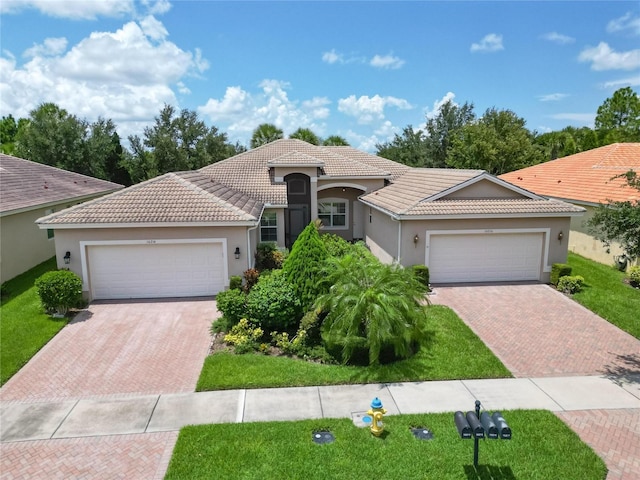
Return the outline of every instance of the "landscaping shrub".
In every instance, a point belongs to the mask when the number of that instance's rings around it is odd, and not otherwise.
[[[636,288],[640,288],[640,265],[636,265],[629,268],[628,273],[629,281],[630,285]]]
[[[322,328],[322,337],[328,351],[344,362],[377,364],[412,356],[418,343],[426,338],[426,309],[422,304],[427,289],[410,270],[398,265],[384,265],[376,260],[366,260],[348,255],[341,259],[334,259],[325,270],[325,282],[331,286],[328,292],[318,298],[316,305],[326,313]]]
[[[229,328],[238,323],[243,318],[246,316],[246,303],[247,295],[240,290],[236,289],[230,289],[217,294],[216,299],[216,303],[218,310],[222,313],[224,325]]]
[[[270,273],[261,276],[256,285],[252,288],[247,297],[247,315],[252,322],[256,323],[268,333],[275,331],[291,331],[295,329],[302,312],[300,302],[293,287],[286,279],[281,270],[275,270]]]
[[[346,255],[351,252],[352,248],[352,244],[348,242],[341,237],[335,234],[330,234],[326,233],[321,235],[321,239],[326,248],[329,255],[333,257],[342,257]]]
[[[412,268],[413,272],[416,277],[427,289],[429,292],[429,268],[424,265],[414,265]]]
[[[584,281],[584,277],[577,275],[579,276],[563,276],[558,280],[557,289],[562,292],[566,294],[573,294],[581,291]]]
[[[283,270],[285,277],[291,284],[304,310],[310,308],[318,295],[324,292],[318,287],[322,269],[330,255],[320,237],[316,223],[312,222],[304,229],[295,242],[288,257],[283,266]]]
[[[72,272],[67,270],[53,271],[47,272],[41,276],[34,282],[43,307],[47,313],[51,313],[56,312],[63,315],[67,313],[69,309],[77,306],[81,302],[82,296],[82,281],[79,276]]]
[[[241,290],[242,288],[242,277],[240,276],[231,276],[230,278],[230,282],[229,289],[232,290]]]
[[[245,292],[249,293],[254,286],[255,286],[259,279],[260,275],[259,270],[252,268],[245,271],[243,275],[245,282],[244,286]]]
[[[259,342],[264,333],[261,328],[251,325],[249,321],[243,318],[237,324],[232,327],[230,332],[224,336],[225,343],[233,346],[235,353],[241,354],[255,351],[260,349],[260,344]]]
[[[264,242],[259,244],[255,255],[256,265],[256,269],[261,272],[267,270],[281,269],[286,255],[285,251],[278,249],[276,242]]]
[[[572,269],[571,265],[559,263],[553,263],[550,276],[550,283],[554,285],[558,285],[558,282],[561,277],[571,275]]]

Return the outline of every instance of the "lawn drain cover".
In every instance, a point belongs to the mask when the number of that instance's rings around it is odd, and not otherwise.
[[[317,444],[326,444],[334,442],[335,438],[333,434],[329,431],[317,431],[312,433],[312,438],[313,442]]]
[[[421,427],[417,427],[415,428],[411,428],[411,430],[413,434],[417,439],[426,440],[430,440],[434,438],[433,434],[434,433],[429,430],[425,428]]]

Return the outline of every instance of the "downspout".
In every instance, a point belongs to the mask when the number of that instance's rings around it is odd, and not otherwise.
[[[252,262],[250,232],[258,228],[259,224],[258,222],[256,225],[247,229],[247,263],[248,267],[246,268],[250,269],[253,267]]]
[[[392,216],[391,219],[398,222],[397,249],[397,252],[396,263],[400,263],[401,253],[401,249],[402,227],[402,223],[399,218],[394,218],[396,217]]]

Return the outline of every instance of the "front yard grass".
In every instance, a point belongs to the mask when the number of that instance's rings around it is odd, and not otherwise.
[[[210,478],[239,479],[302,479],[308,480],[373,478],[388,479],[524,479],[603,480],[607,472],[604,462],[559,419],[552,412],[535,410],[503,411],[514,435],[511,440],[480,440],[478,470],[473,467],[473,440],[460,440],[451,413],[385,416],[385,436],[378,438],[372,436],[367,428],[356,428],[349,419],[328,419],[291,422],[276,422],[187,426],[180,432],[165,479]],[[331,430],[336,442],[320,445],[311,442],[313,433],[319,430]],[[424,427],[432,431],[435,437],[429,441],[415,439],[409,427]]]
[[[383,383],[411,381],[511,377],[510,372],[451,309],[438,305],[431,305],[429,316],[430,339],[412,358],[385,365],[361,367],[353,366],[320,364],[282,356],[276,357],[256,353],[239,355],[228,352],[219,352],[209,356],[205,361],[196,389],[198,391],[229,389],[327,385],[367,383]]]
[[[567,263],[572,266],[572,275],[579,275],[585,278],[583,290],[573,295],[574,300],[603,318],[635,337],[640,339],[640,290],[631,287],[623,282],[626,274],[617,270],[615,267],[602,264],[570,252]]]
[[[54,257],[38,265],[32,269],[6,282],[7,296],[2,298],[0,309],[0,385],[4,384],[10,378],[39,350],[66,325],[68,319],[53,319],[43,311],[41,304],[34,285],[35,280],[45,272],[56,269],[56,262]]]

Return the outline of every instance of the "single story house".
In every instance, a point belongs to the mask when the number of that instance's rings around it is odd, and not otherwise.
[[[39,219],[39,228],[56,230],[56,250],[60,262],[67,251],[71,256],[69,268],[82,276],[85,293],[91,299],[214,295],[228,286],[230,276],[239,275],[252,266],[257,244],[270,241],[289,248],[303,229],[316,218],[323,222],[323,232],[335,233],[348,240],[363,239],[382,261],[429,265],[433,282],[471,282],[517,280],[548,281],[551,264],[566,261],[567,248],[561,234],[568,231],[571,216],[582,214],[583,209],[561,201],[546,199],[479,170],[415,169],[350,147],[315,146],[299,140],[281,139],[195,171],[169,173],[109,195]]]
[[[26,271],[55,255],[54,229],[40,230],[35,223],[38,218],[64,209],[71,206],[103,195],[121,189],[121,185],[75,173],[8,155],[0,154],[0,280],[4,282]]]
[[[613,201],[632,201],[640,199],[640,192],[628,186],[625,178],[613,178],[630,170],[640,173],[640,143],[615,143],[501,175],[500,178],[520,187],[544,196],[562,200],[586,209],[585,216],[572,218],[568,240],[569,250],[604,264],[613,264],[616,257],[624,252],[618,243],[613,244],[608,253],[602,243],[593,237],[589,232],[586,223],[593,215],[596,208],[601,204]]]

